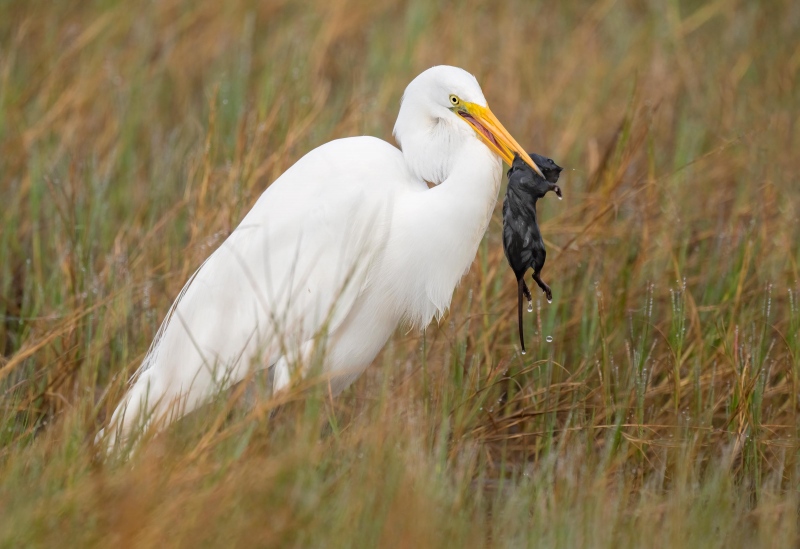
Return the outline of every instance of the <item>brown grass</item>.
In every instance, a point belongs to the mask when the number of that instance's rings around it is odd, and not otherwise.
[[[4,545],[53,545],[428,546],[797,546],[800,203],[798,191],[800,12],[791,0],[758,4],[737,0],[648,3],[618,0],[553,4],[533,2],[182,2],[7,3],[0,7],[0,427],[0,537]],[[231,408],[223,398],[145,444],[127,464],[100,459],[90,441],[113,408],[184,280],[228,234],[271,181],[307,151],[333,138],[367,133],[389,140],[402,88],[420,71],[438,62],[459,65],[476,74],[494,111],[519,141],[564,165],[564,201],[545,200],[541,213],[549,253],[544,275],[557,298],[526,317],[531,353],[517,354],[514,282],[502,256],[499,208],[470,273],[456,292],[449,316],[420,334],[401,328],[363,378],[334,403],[313,386],[270,419],[271,402]]]

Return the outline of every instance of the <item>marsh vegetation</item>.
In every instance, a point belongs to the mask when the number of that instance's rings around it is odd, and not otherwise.
[[[3,546],[172,545],[423,547],[796,547],[798,542],[800,343],[800,128],[800,11],[796,2],[696,1],[487,2],[371,1],[242,2],[108,1],[91,2],[4,2],[0,8],[0,541]],[[538,206],[554,303],[535,292],[534,311],[525,315],[528,354],[518,353],[515,286],[502,254],[500,201],[475,261],[442,321],[421,332],[400,327],[363,378],[334,401],[315,383],[287,396],[276,414],[270,400],[246,406],[238,389],[142,444],[128,462],[103,459],[91,441],[115,406],[183,282],[236,225],[268,184],[311,148],[337,137],[368,134],[389,140],[402,89],[421,70],[444,62],[476,73],[493,110],[521,144],[562,164],[563,201],[543,200]]]

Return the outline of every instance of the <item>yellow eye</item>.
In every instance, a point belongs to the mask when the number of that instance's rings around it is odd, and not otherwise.
[[[452,105],[454,106],[458,106],[460,102],[460,99],[455,95],[451,94],[449,97],[449,99]]]

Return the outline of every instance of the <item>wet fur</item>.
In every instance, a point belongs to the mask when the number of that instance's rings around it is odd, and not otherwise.
[[[544,179],[517,156],[507,174],[509,181],[503,205],[503,242],[505,255],[516,277],[518,293],[518,318],[521,349],[525,352],[522,314],[523,294],[529,301],[533,298],[523,278],[529,268],[533,270],[532,278],[546,295],[548,300],[552,300],[551,288],[541,279],[540,274],[546,260],[546,251],[537,221],[536,208],[537,201],[550,191],[554,191],[560,197],[562,192],[556,183],[562,169],[551,159],[533,153],[529,155],[543,172]]]

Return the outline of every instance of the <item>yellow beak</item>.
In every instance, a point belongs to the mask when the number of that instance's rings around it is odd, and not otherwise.
[[[462,107],[455,109],[456,113],[469,123],[487,146],[498,155],[510,166],[514,158],[514,153],[518,153],[523,160],[540,176],[544,177],[539,168],[525,151],[508,132],[494,115],[489,108],[472,103],[464,102]]]

